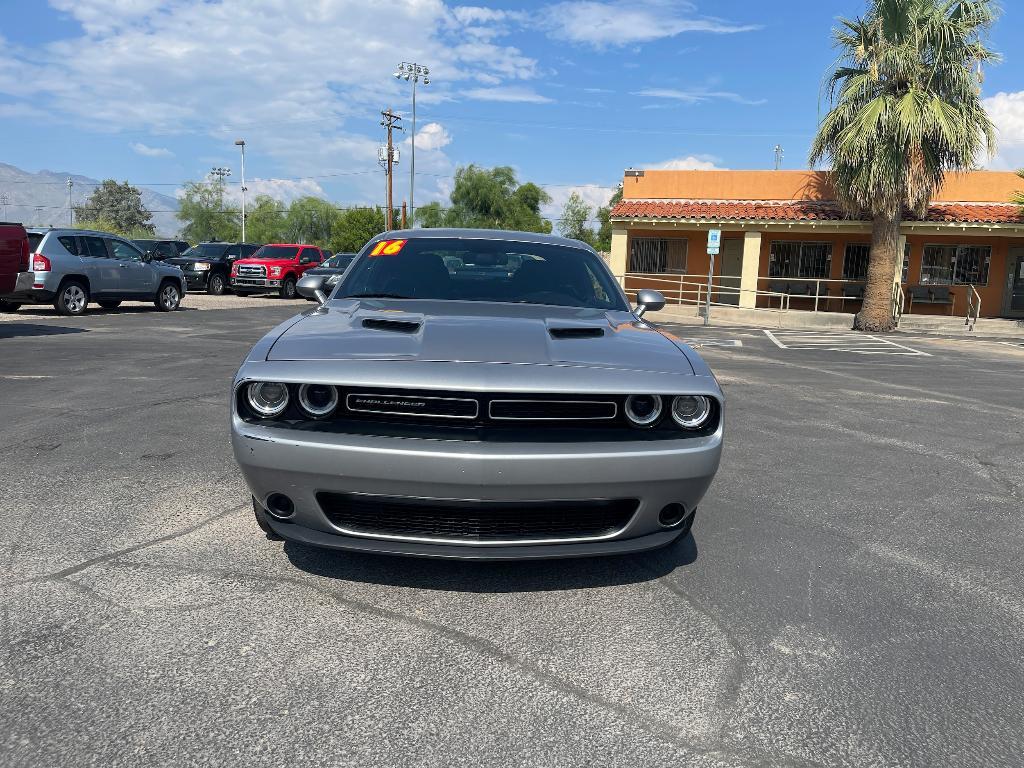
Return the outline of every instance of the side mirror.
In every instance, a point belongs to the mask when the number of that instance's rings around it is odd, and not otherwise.
[[[660,292],[649,289],[640,289],[637,294],[637,305],[636,313],[637,317],[642,317],[646,311],[659,311],[663,309],[665,305],[665,298]]]
[[[326,276],[320,275],[305,275],[300,278],[296,284],[296,289],[299,294],[305,298],[311,300],[315,300],[322,304],[326,303],[327,297],[324,292],[324,288]]]
[[[154,258],[154,251],[150,250],[143,253],[142,260],[143,262],[148,263],[152,262]]]

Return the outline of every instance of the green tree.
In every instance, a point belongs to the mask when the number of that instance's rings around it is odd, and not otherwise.
[[[312,196],[304,196],[292,202],[285,217],[285,231],[290,242],[327,246],[331,239],[335,221],[338,216],[338,211],[332,204],[320,198]]]
[[[99,231],[119,235],[128,239],[151,238],[154,234],[152,229],[139,228],[131,229],[124,229],[115,222],[105,218],[93,219],[76,219],[74,225],[76,229]]]
[[[993,0],[871,0],[863,18],[841,20],[833,35],[841,56],[827,83],[831,109],[821,122],[810,152],[811,162],[831,161],[830,178],[839,199],[850,215],[872,217],[873,231],[865,298],[853,327],[868,331],[894,330],[892,292],[897,263],[903,210],[922,212],[942,184],[946,173],[971,169],[982,149],[995,152],[995,131],[979,97],[982,66],[999,59],[985,42],[998,11]]]
[[[192,242],[199,242],[216,240],[228,242],[238,241],[240,237],[240,211],[236,208],[226,204],[224,198],[225,186],[223,180],[216,177],[207,181],[186,183],[181,199],[177,216],[185,225],[182,231],[184,238]]]
[[[125,182],[120,184],[110,178],[100,184],[83,204],[74,207],[75,220],[90,222],[103,222],[112,228],[106,230],[118,233],[133,233],[137,237],[152,236],[155,232],[152,222],[152,215],[142,202],[141,190]]]
[[[267,195],[259,195],[255,199],[251,208],[247,207],[246,216],[246,236],[252,243],[269,243],[280,242],[286,239],[287,228],[285,215],[286,209],[281,202]]]
[[[335,252],[357,252],[372,238],[386,230],[385,221],[385,211],[379,207],[372,208],[355,208],[340,212],[334,222],[330,244],[331,249]],[[396,212],[396,221],[400,220],[400,214]]]
[[[417,209],[418,224],[425,227],[461,227],[502,229],[550,233],[552,223],[541,216],[539,207],[550,201],[549,194],[533,183],[519,184],[512,167],[481,168],[473,164],[457,169],[449,207],[445,210],[437,202]]]
[[[594,231],[586,225],[590,217],[590,208],[584,201],[577,191],[573,191],[564,206],[558,224],[559,233],[564,237],[582,241],[589,244],[594,245],[597,240]]]
[[[622,200],[623,194],[621,185],[611,197],[607,205],[602,207],[597,210],[596,216],[599,222],[599,227],[596,237],[596,249],[603,252],[609,252],[611,248],[612,228],[610,217],[611,210]]]

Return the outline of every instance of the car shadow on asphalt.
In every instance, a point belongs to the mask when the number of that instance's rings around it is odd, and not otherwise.
[[[13,321],[0,324],[0,339],[4,339],[20,337],[34,337],[70,334],[88,332],[88,329],[62,326],[45,325]]]
[[[443,560],[328,550],[285,541],[284,552],[295,567],[308,573],[327,578],[417,589],[485,593],[536,592],[609,587],[645,582],[660,578],[694,562],[698,554],[695,538],[690,535],[664,548],[636,554],[547,560],[494,561]]]

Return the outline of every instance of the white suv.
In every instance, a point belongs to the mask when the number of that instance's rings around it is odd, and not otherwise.
[[[115,308],[124,300],[152,301],[162,311],[176,310],[186,292],[186,281],[180,268],[156,261],[130,241],[109,233],[74,229],[27,229],[31,251],[30,269],[34,275],[31,287],[18,293],[6,295],[0,301],[0,310],[12,310],[24,303],[52,303],[58,312],[65,315],[82,315],[91,301],[107,309]]]

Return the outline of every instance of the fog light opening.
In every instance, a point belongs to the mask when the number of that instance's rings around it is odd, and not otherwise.
[[[687,517],[686,509],[682,504],[676,503],[672,503],[665,506],[661,511],[659,515],[659,522],[663,527],[672,528],[679,526]]]
[[[266,507],[268,513],[276,519],[286,519],[291,517],[294,513],[294,505],[292,501],[288,496],[278,493],[274,493],[267,498]]]

